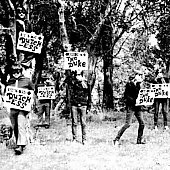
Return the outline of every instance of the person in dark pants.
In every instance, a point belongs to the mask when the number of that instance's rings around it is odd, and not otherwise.
[[[78,120],[78,116],[79,114],[81,127],[82,133],[82,144],[85,145],[86,143],[86,115],[87,111],[88,93],[88,87],[86,79],[83,74],[83,72],[82,72],[79,74],[76,73],[76,74],[73,78],[71,85],[71,111],[72,125],[72,129],[73,141],[77,141],[77,130]]]
[[[118,145],[121,137],[125,131],[125,130],[129,128],[131,123],[133,114],[134,114],[137,119],[139,124],[137,140],[137,144],[144,144],[146,143],[142,141],[144,126],[143,114],[142,114],[141,110],[141,106],[135,106],[137,97],[140,89],[140,82],[135,82],[135,76],[133,75],[129,77],[129,81],[126,85],[124,95],[125,100],[126,104],[126,119],[125,123],[121,129],[119,130],[117,135],[114,140],[114,145]],[[140,75],[137,74],[138,78]]]
[[[51,103],[51,99],[38,99],[38,119],[39,123],[38,121],[38,126],[45,126],[45,128],[49,128],[50,126],[50,119]],[[41,79],[39,85],[38,83],[37,88],[40,87],[50,86],[54,86],[54,83],[50,80],[48,76],[44,75],[46,76],[43,75]],[[45,112],[45,121],[43,121],[43,115]],[[36,92],[37,94],[38,90],[38,88]]]
[[[167,106],[168,100],[167,98],[155,98],[154,103],[155,110],[154,117],[154,130],[157,131],[158,131],[158,117],[160,105],[161,103],[162,107],[162,111],[164,123],[164,129],[166,130],[170,129],[169,128],[167,124],[167,120],[168,108]],[[165,77],[164,76],[162,72],[159,72],[156,78],[156,82],[157,84],[168,83],[168,79]]]
[[[18,155],[22,154],[24,149],[28,142],[27,139],[27,119],[26,115],[27,116],[29,112],[22,110],[11,108],[10,111],[10,118],[14,132],[15,137],[17,146],[17,148],[15,148],[15,153]],[[12,66],[12,73],[11,77],[7,83],[6,86],[13,86],[15,87],[22,88],[30,90],[34,90],[34,86],[30,80],[30,79],[23,76],[22,73],[22,68],[20,64],[18,63],[16,63],[16,64]]]

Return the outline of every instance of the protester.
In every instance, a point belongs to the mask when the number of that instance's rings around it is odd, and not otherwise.
[[[119,130],[117,135],[115,139],[114,140],[114,145],[118,145],[121,137],[127,128],[129,128],[132,120],[133,114],[134,114],[137,119],[139,124],[137,140],[137,144],[145,144],[145,143],[142,138],[143,137],[144,123],[143,116],[141,110],[141,106],[135,106],[137,97],[140,89],[140,85],[143,79],[142,74],[143,73],[137,72],[136,77],[135,75],[131,75],[129,78],[129,83],[128,81],[125,88],[124,97],[126,105],[126,119],[125,123],[121,129]]]
[[[51,103],[51,99],[38,99],[38,119],[39,123],[38,121],[38,126],[45,126],[45,128],[49,128],[50,126],[50,119]],[[54,86],[54,84],[52,80],[49,79],[51,78],[47,75],[42,75],[40,82],[37,86],[36,93],[38,92],[38,87],[53,86]],[[45,112],[45,122],[43,119],[43,115]]]
[[[162,105],[161,108],[162,108],[161,110],[163,115],[164,127],[165,130],[168,130],[169,128],[167,124],[167,120],[168,108],[167,103],[169,99],[165,98],[155,98],[154,103],[155,110],[154,117],[154,130],[157,131],[158,131],[158,116],[160,108],[160,105]],[[156,83],[159,84],[168,83],[168,79],[165,77],[164,70],[160,69],[157,72]]]
[[[14,131],[15,138],[16,140],[17,148],[15,148],[15,152],[18,156],[19,155],[23,153],[23,150],[26,146],[28,142],[27,139],[27,132],[26,134],[27,128],[27,119],[26,117],[29,112],[17,109],[11,108],[10,111],[10,118]],[[30,80],[22,75],[22,68],[20,64],[18,63],[14,63],[16,64],[12,66],[12,73],[11,77],[7,83],[6,86],[12,86],[20,88],[22,88],[30,90],[34,90],[34,86]]]
[[[78,120],[78,116],[80,117],[80,121],[82,134],[82,144],[85,145],[86,143],[86,114],[87,110],[88,94],[88,90],[87,81],[84,75],[84,74],[83,70],[80,74],[80,72],[75,72],[75,74],[73,77],[71,85],[71,111],[72,125],[72,129],[73,141],[76,142],[77,142],[77,130]]]

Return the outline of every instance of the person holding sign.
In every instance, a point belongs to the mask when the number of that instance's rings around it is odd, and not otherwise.
[[[155,97],[154,104],[155,109],[154,118],[154,130],[157,131],[158,131],[158,116],[160,108],[160,105],[162,105],[162,111],[164,123],[164,129],[167,130],[170,128],[167,125],[167,119],[168,109],[167,105],[168,99],[168,95],[167,97],[163,97],[163,93],[162,95],[162,99],[161,97],[157,98],[159,97]],[[163,84],[161,85],[168,83],[168,80],[165,76],[164,78],[163,70],[158,70],[158,73],[156,79],[156,83],[159,84]],[[159,91],[161,90],[163,91],[161,88]],[[158,88],[157,89],[158,91]]]
[[[86,144],[86,117],[88,97],[88,87],[86,79],[83,74],[83,71],[80,73],[75,72],[75,74],[73,77],[71,85],[71,108],[72,128],[73,142],[77,142],[77,134],[78,114],[80,115],[80,119],[82,134],[82,143],[83,145]]]
[[[114,140],[114,145],[118,145],[121,137],[125,131],[126,129],[130,127],[130,125],[132,118],[133,114],[134,114],[138,121],[139,125],[138,131],[137,144],[145,144],[145,143],[142,139],[144,127],[144,123],[143,116],[141,111],[141,107],[139,106],[135,106],[138,95],[140,88],[140,84],[142,80],[142,77],[140,73],[137,73],[135,77],[135,75],[131,75],[129,78],[129,82],[127,83],[125,88],[124,97],[126,105],[126,121],[122,128],[119,130],[117,135],[115,139]]]
[[[30,80],[30,79],[23,76],[22,73],[22,68],[20,64],[18,63],[14,63],[16,64],[12,66],[12,73],[11,77],[7,83],[6,86],[6,90],[9,89],[11,89],[11,94],[10,92],[9,99],[11,100],[10,111],[10,118],[13,128],[17,146],[17,148],[15,148],[15,153],[18,155],[22,154],[24,149],[28,142],[27,139],[26,131],[27,129],[27,119],[26,117],[29,112],[29,111],[22,110],[22,107],[26,105],[27,103],[25,102],[30,102],[31,99],[29,98],[28,97],[26,101],[26,95],[21,95],[25,92],[24,89],[33,90],[34,90],[34,86]],[[12,104],[17,106],[18,108],[20,105],[21,109],[16,109],[11,107]],[[20,95],[17,96],[16,91],[20,91]],[[15,87],[15,91],[14,88],[11,87]],[[19,88],[19,90],[16,89]],[[23,91],[21,90],[22,88],[23,90]]]
[[[54,86],[55,88],[53,81],[51,80],[50,79],[48,75],[42,75],[40,82],[37,87],[37,89],[36,93],[38,97],[38,120],[39,118],[38,126],[45,126],[45,128],[49,128],[50,124],[50,118],[51,104],[51,100],[55,98],[52,97],[55,96],[54,91],[55,93],[55,89]],[[45,111],[45,121],[43,121],[43,114]]]

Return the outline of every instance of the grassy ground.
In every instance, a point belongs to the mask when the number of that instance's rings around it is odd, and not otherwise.
[[[6,148],[4,144],[0,144],[0,169],[3,170],[118,170],[165,170],[170,170],[170,130],[165,132],[162,125],[162,114],[159,118],[159,131],[155,133],[152,129],[153,123],[153,115],[145,112],[144,115],[146,125],[144,133],[147,144],[143,145],[137,145],[136,141],[138,124],[135,117],[131,126],[124,134],[121,139],[119,147],[115,147],[112,142],[117,133],[124,121],[124,113],[110,113],[111,117],[113,117],[115,121],[100,121],[96,116],[95,121],[88,122],[87,134],[88,142],[84,147],[81,143],[71,143],[71,128],[70,123],[66,123],[65,119],[56,119],[52,118],[52,126],[48,129],[41,128],[38,133],[36,141],[33,143],[28,145],[23,155],[17,156],[14,155],[13,150]],[[79,139],[81,142],[80,126],[78,130],[79,134]]]

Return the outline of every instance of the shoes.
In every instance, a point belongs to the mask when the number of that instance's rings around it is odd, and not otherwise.
[[[50,124],[46,121],[43,123],[46,129],[48,129],[50,126]]]
[[[82,143],[83,145],[87,145],[87,141],[85,140],[83,140]]]
[[[169,130],[169,128],[170,127],[166,126],[165,125],[164,130]]]
[[[113,142],[114,146],[118,146],[119,145],[119,141],[117,139],[113,140]]]
[[[20,155],[24,152],[22,151],[26,148],[23,146],[19,146],[15,149],[15,153],[16,155]]]
[[[137,144],[146,144],[146,142],[142,139],[137,139]]]
[[[154,128],[154,131],[158,131],[158,127],[156,125]]]
[[[51,126],[47,124],[48,125],[45,125],[46,130],[47,129]]]

